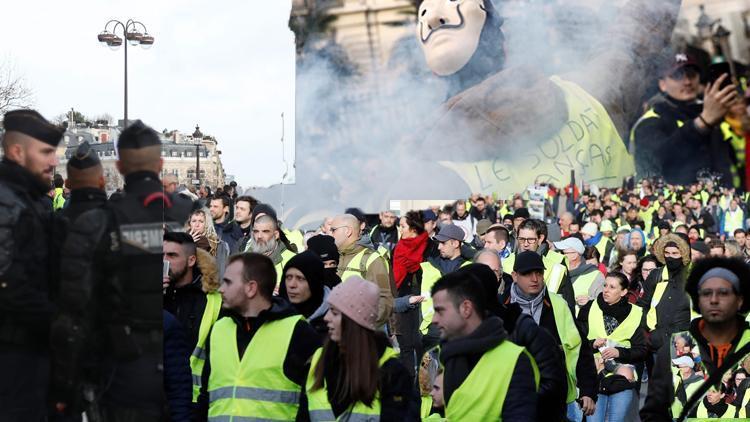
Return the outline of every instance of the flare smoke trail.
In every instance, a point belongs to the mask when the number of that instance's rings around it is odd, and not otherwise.
[[[490,98],[507,118],[502,127],[475,124],[484,117],[469,102],[475,99],[467,94],[468,107],[446,118],[447,82],[429,72],[412,26],[397,43],[387,63],[374,71],[350,69],[343,65],[335,45],[306,49],[298,59],[296,83],[296,185],[285,187],[286,216],[280,216],[288,226],[319,223],[324,216],[341,213],[346,207],[356,206],[370,212],[386,209],[390,199],[449,199],[467,196],[471,191],[466,181],[437,162],[457,158],[478,159],[502,156],[511,158],[534,146],[524,134],[549,136],[545,123],[554,119],[546,114],[554,100],[536,82],[555,74],[576,83],[606,106],[623,139],[627,140],[626,130],[642,111],[641,107],[647,87],[654,82],[656,64],[663,59],[679,8],[679,0],[625,0],[617,2],[601,0],[553,1],[496,0],[495,4],[504,21],[506,59],[499,97]],[[281,202],[279,186],[249,193],[277,207]],[[546,181],[560,185],[567,182],[570,168],[551,168]],[[484,193],[503,192],[502,183],[483,185]]]

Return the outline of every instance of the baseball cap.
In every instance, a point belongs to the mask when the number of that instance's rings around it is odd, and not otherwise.
[[[425,222],[432,221],[436,221],[437,219],[437,215],[431,209],[427,209],[423,211],[422,210],[423,219]]]
[[[690,67],[700,73],[701,69],[698,64],[692,56],[685,53],[676,53],[666,64],[662,70],[662,76],[667,76],[672,74],[679,70]]]
[[[463,241],[465,237],[465,233],[463,229],[453,224],[447,224],[442,227],[439,232],[435,237],[436,241],[443,242],[450,240],[454,240]]]
[[[585,250],[583,243],[578,238],[574,237],[570,237],[558,242],[554,242],[555,248],[561,251],[568,249],[573,249],[578,253],[582,255],[584,254]]]
[[[517,255],[515,260],[513,270],[518,273],[525,274],[534,270],[544,271],[545,269],[544,263],[542,257],[534,251],[525,251],[518,254]]]
[[[680,357],[673,359],[672,358],[672,362],[675,366],[680,367],[688,367],[693,368],[694,366],[694,362],[692,358],[688,356],[680,356]]]

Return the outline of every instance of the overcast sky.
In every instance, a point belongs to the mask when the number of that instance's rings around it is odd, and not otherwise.
[[[291,162],[293,152],[294,80],[294,38],[287,25],[291,4],[290,0],[225,0],[218,2],[186,0],[156,1],[77,0],[72,2],[44,1],[5,2],[0,17],[0,61],[9,62],[33,92],[34,107],[50,119],[73,108],[91,117],[107,113],[120,120],[123,113],[123,47],[114,52],[98,42],[96,37],[110,18],[126,21],[130,17],[143,22],[157,41],[148,51],[136,46],[128,49],[129,69],[129,119],[139,118],[159,131],[165,128],[192,132],[196,123],[200,124],[202,133],[217,137],[226,173],[235,176],[240,186],[267,185],[280,182],[283,172],[281,134],[281,112],[285,114],[286,158]]]

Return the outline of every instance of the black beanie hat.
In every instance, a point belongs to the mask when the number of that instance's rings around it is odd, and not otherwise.
[[[279,291],[279,296],[287,300],[289,299],[285,282],[285,276],[289,268],[294,268],[300,271],[305,277],[308,283],[311,293],[311,297],[304,304],[294,305],[307,317],[318,308],[322,302],[324,293],[324,267],[323,263],[315,253],[310,251],[306,251],[292,257],[283,268],[282,276]],[[308,315],[305,315],[307,309],[310,310]]]
[[[324,234],[319,234],[308,239],[307,244],[308,250],[309,250],[317,254],[322,261],[334,260],[338,266],[338,264],[340,255],[335,243],[334,237]]]

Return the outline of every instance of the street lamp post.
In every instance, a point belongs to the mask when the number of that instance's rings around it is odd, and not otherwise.
[[[123,128],[128,127],[128,72],[127,68],[128,62],[127,48],[130,43],[132,46],[141,45],[147,48],[154,44],[154,37],[149,34],[144,24],[129,18],[126,23],[113,19],[106,23],[103,31],[98,34],[98,40],[106,45],[115,49],[124,44],[124,121]],[[115,33],[119,27],[122,31],[123,39]],[[142,28],[143,33],[139,31],[139,27]]]

